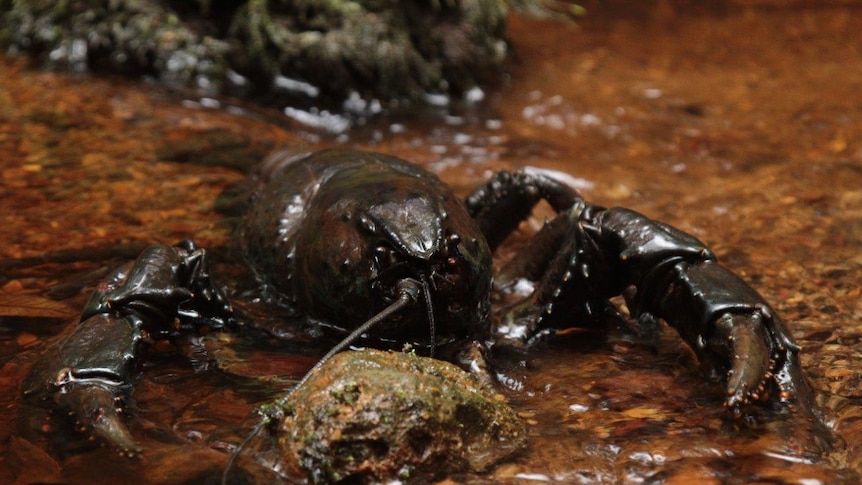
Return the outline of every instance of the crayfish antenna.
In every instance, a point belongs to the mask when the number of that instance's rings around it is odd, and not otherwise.
[[[418,282],[412,279],[405,278],[399,281],[396,286],[398,297],[395,301],[354,330],[326,353],[297,383],[283,398],[279,399],[280,405],[276,411],[264,411],[262,419],[233,451],[222,475],[221,484],[227,485],[229,473],[242,451],[254,437],[258,435],[264,427],[275,419],[279,419],[285,407],[297,389],[306,383],[314,373],[336,354],[342,351],[374,327],[388,318],[407,307],[414,305],[418,300],[420,289]],[[430,293],[426,282],[421,287],[424,291],[430,314]],[[433,350],[433,315],[432,317],[432,352]]]
[[[424,299],[425,299],[427,315],[429,323],[430,334],[429,349],[429,356],[433,358],[435,353],[436,345],[436,329],[429,285],[427,279],[423,277],[421,281]]]
[[[232,453],[223,472],[221,480],[221,485],[227,485],[229,473],[242,451],[254,437],[258,435],[263,428],[271,421],[265,415],[261,420],[243,440]]]

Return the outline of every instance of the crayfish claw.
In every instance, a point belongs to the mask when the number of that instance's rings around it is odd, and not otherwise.
[[[729,355],[729,370],[727,374],[727,390],[728,396],[724,405],[731,410],[734,415],[741,415],[741,407],[756,401],[768,399],[770,382],[773,376],[775,362],[770,356],[769,336],[758,313],[748,315],[724,314],[716,324],[717,329],[724,330],[718,333],[726,335],[726,348]]]
[[[795,343],[781,320],[770,312],[756,308],[752,311],[737,314],[727,313],[717,319],[711,348],[713,352],[724,355],[729,369],[727,373],[727,397],[724,404],[735,418],[743,417],[743,407],[755,402],[775,402],[792,406],[804,415],[817,417],[813,392],[800,366],[798,355],[800,347]]]
[[[123,422],[121,411],[117,406],[116,391],[109,386],[94,382],[68,383],[63,392],[56,395],[56,399],[61,406],[72,411],[85,432],[89,432],[95,437],[118,450],[120,455],[130,458],[135,458],[139,457],[143,449],[134,439],[128,429]]]

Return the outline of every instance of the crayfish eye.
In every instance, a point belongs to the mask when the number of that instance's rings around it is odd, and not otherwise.
[[[443,262],[439,270],[432,275],[432,281],[436,289],[443,292],[454,292],[461,280],[463,269],[458,259],[454,257],[448,257]]]
[[[376,246],[374,250],[374,258],[380,268],[383,269],[390,267],[398,262],[398,256],[392,248],[382,242]]]
[[[463,270],[461,262],[457,258],[453,257],[449,257],[446,261],[446,279],[450,281],[452,284],[456,284],[460,279]]]
[[[381,241],[374,247],[373,254],[373,262],[374,270],[373,285],[383,292],[386,298],[393,297],[397,281],[402,279],[411,277],[411,272],[409,266],[398,251],[390,246],[387,241]]]

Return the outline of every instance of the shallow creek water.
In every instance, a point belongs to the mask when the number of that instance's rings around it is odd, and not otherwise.
[[[434,121],[409,117],[373,121],[335,136],[288,124],[276,109],[241,109],[230,101],[196,100],[124,80],[33,72],[14,60],[0,58],[0,290],[3,308],[31,308],[32,317],[0,317],[0,483],[200,482],[217,478],[226,461],[224,440],[234,442],[250,428],[252,407],[274,396],[313,363],[313,356],[253,351],[246,366],[227,375],[197,356],[196,340],[181,353],[164,344],[150,352],[134,394],[131,429],[147,450],[142,461],[124,461],[106,448],[57,454],[48,451],[56,424],[19,403],[19,381],[47,339],[60,332],[77,313],[101,275],[151,242],[171,243],[189,237],[211,250],[217,273],[228,284],[242,279],[231,237],[231,220],[213,210],[221,191],[272,148],[287,146],[304,150],[342,144],[391,153],[427,166],[464,194],[496,168],[531,165],[564,172],[589,201],[630,207],[696,235],[712,246],[723,262],[748,280],[783,315],[803,349],[802,362],[813,381],[829,432],[817,432],[802,419],[755,412],[758,423],[742,427],[725,418],[721,385],[706,381],[689,351],[669,329],[654,349],[572,332],[533,348],[522,389],[503,391],[529,425],[528,450],[484,476],[451,476],[446,483],[691,483],[858,483],[862,469],[862,288],[862,17],[852,5],[805,9],[767,8],[769,1],[757,8],[730,7],[723,15],[656,15],[648,20],[588,17],[577,27],[513,17],[510,33],[517,52],[509,81],[479,108],[452,107],[450,115]],[[250,380],[235,374],[274,376]]]

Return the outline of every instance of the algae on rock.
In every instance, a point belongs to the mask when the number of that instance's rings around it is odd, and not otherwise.
[[[63,67],[75,70],[101,69],[150,75],[166,83],[201,88],[205,91],[269,95],[299,85],[301,93],[343,98],[354,92],[365,98],[418,100],[426,93],[458,94],[496,76],[506,55],[505,30],[507,7],[505,0],[458,0],[419,2],[400,2],[389,0],[200,0],[193,2],[146,0],[0,0],[0,41],[13,51],[32,53],[50,67]]]
[[[503,396],[496,393],[483,381],[449,363],[406,353],[366,350],[343,352],[335,356],[313,375],[291,398],[292,410],[280,426],[279,441],[285,466],[292,469],[306,469],[315,483],[328,483],[346,480],[350,483],[377,483],[419,475],[443,475],[451,473],[484,471],[523,448],[526,436],[524,423],[508,405]]]

